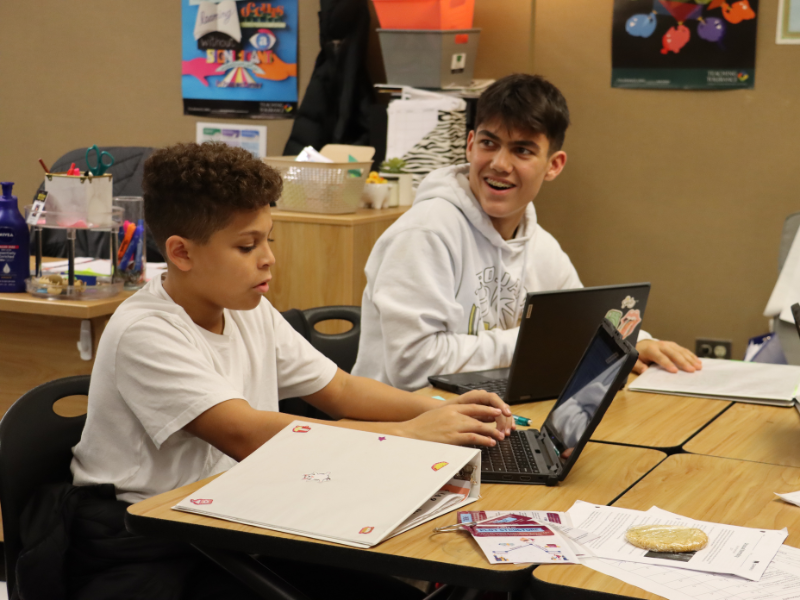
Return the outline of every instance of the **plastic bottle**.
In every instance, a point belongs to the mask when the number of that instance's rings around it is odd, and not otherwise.
[[[12,195],[13,182],[2,182],[2,197],[0,197],[0,292],[26,292],[26,280],[30,274],[29,234],[27,225],[19,210],[17,197]]]

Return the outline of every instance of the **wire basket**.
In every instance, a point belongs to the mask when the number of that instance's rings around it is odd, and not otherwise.
[[[339,214],[356,212],[372,162],[324,163],[296,162],[293,157],[263,158],[266,164],[278,170],[283,180],[283,194],[277,206],[284,210],[301,212]]]

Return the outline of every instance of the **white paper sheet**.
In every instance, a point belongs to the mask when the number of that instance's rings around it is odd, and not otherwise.
[[[778,405],[788,407],[792,406],[800,381],[800,366],[767,364],[702,358],[703,368],[693,373],[681,371],[673,374],[657,366],[651,366],[632,383],[628,386],[629,391],[637,391],[694,396]]]
[[[465,106],[465,100],[428,92],[414,90],[413,99],[394,100],[389,104],[388,111],[387,143],[386,158],[401,158],[435,128],[438,123],[439,111],[464,110]]]
[[[581,559],[581,563],[590,568],[640,588],[648,592],[659,595],[672,600],[800,600],[800,550],[783,544],[778,551],[762,577],[758,582],[749,581],[735,576],[705,573],[667,567],[654,566],[637,563],[596,558]]]
[[[786,502],[799,506],[800,506],[800,491],[795,492],[787,493],[774,493],[781,498]]]
[[[757,581],[761,575],[750,555],[771,559],[787,536],[785,531],[761,530],[700,521],[674,516],[664,511],[658,514],[614,507],[594,505],[579,501],[568,511],[577,527],[601,536],[585,544],[597,557],[707,572],[731,574]],[[709,537],[709,543],[705,548],[693,553],[657,553],[638,548],[627,542],[624,536],[629,527],[648,524],[672,524],[696,527],[703,530]]]

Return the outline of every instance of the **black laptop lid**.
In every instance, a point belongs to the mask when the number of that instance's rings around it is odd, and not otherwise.
[[[509,405],[558,397],[603,318],[607,319],[619,330],[622,337],[635,345],[641,326],[650,289],[650,283],[629,284],[532,293],[528,294],[523,312],[519,335],[510,372],[505,400]]]
[[[630,343],[622,339],[619,333],[605,320],[596,331],[561,395],[546,419],[541,431],[555,446],[561,462],[559,479],[563,480],[574,464],[583,448],[600,422],[616,393],[624,384],[638,357],[638,353]]]

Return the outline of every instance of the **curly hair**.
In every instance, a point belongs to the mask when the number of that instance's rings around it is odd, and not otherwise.
[[[157,244],[165,256],[165,242],[171,235],[177,235],[202,244],[207,242],[213,233],[225,227],[237,212],[255,210],[268,205],[273,206],[282,192],[282,180],[278,172],[244,149],[230,147],[224,144],[207,142],[200,145],[193,143],[180,143],[155,151],[145,162],[142,186],[144,191],[145,215],[147,223]]]
[[[560,90],[541,76],[516,73],[497,80],[482,93],[477,102],[475,121],[476,126],[492,121],[499,120],[506,128],[542,134],[546,136],[550,144],[549,150],[551,154],[561,149],[570,120],[567,103]]]

